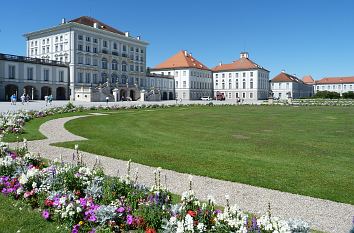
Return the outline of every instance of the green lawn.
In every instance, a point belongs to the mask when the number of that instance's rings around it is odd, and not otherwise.
[[[58,224],[49,222],[44,220],[38,210],[34,210],[25,205],[19,201],[15,201],[11,199],[0,194],[0,232],[13,233],[21,232],[22,233],[31,233],[36,232],[47,233],[51,233],[68,232],[71,230],[63,230],[63,226],[60,226],[57,230]]]
[[[82,150],[126,160],[131,159],[135,162],[182,172],[238,182],[347,203],[354,204],[354,117],[354,108],[346,107],[296,107],[274,106],[221,106],[217,107],[199,107],[122,111],[105,116],[98,116],[74,120],[69,122],[64,126],[72,132],[89,139],[78,143]],[[58,144],[72,149],[76,142]]]

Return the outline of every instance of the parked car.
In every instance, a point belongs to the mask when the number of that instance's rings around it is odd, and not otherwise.
[[[200,98],[202,99],[200,100],[208,101],[212,100],[212,98],[208,96],[204,96]]]

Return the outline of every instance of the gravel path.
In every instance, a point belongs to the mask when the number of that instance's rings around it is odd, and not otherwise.
[[[307,221],[311,226],[311,228],[327,232],[340,233],[348,233],[352,225],[352,219],[354,215],[354,205],[346,204],[315,198],[287,193],[269,189],[256,187],[244,184],[236,183],[198,176],[193,176],[193,189],[196,193],[199,199],[206,200],[208,195],[212,195],[218,204],[225,205],[225,194],[229,195],[231,204],[235,203],[243,210],[253,213],[262,214],[267,211],[268,202],[270,202],[273,216],[278,216],[285,219],[293,218]],[[64,161],[71,162],[75,150],[50,146],[51,143],[84,140],[88,139],[77,136],[65,130],[64,124],[71,120],[83,117],[88,117],[89,115],[84,116],[76,116],[51,120],[40,126],[40,132],[47,137],[47,139],[29,142],[28,147],[31,152],[39,153],[46,158],[51,159],[59,158],[61,154]],[[120,160],[84,152],[82,152],[84,162],[89,166],[93,166],[98,156],[106,174],[112,176],[126,174],[126,167],[127,161]],[[189,185],[189,174],[184,174],[169,170],[162,170],[162,182],[165,186],[165,176],[167,181],[167,187],[172,193],[180,194],[188,189]],[[150,186],[154,183],[154,176],[153,172],[156,168],[134,163],[132,163],[132,173],[138,172],[138,182]],[[91,114],[98,116],[104,114]],[[16,146],[15,142],[12,146]]]

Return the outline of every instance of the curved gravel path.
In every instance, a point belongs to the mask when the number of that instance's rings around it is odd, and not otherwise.
[[[212,195],[218,204],[225,205],[225,194],[229,194],[231,203],[235,203],[243,210],[253,213],[262,214],[267,211],[268,202],[270,202],[273,216],[278,216],[285,219],[293,218],[305,220],[310,224],[312,229],[336,233],[345,233],[349,232],[352,225],[352,219],[354,215],[354,205],[346,204],[321,199],[304,196],[263,188],[237,183],[198,176],[193,176],[193,189],[199,199],[206,200],[208,195]],[[50,145],[51,143],[84,140],[88,139],[77,136],[69,132],[64,128],[64,124],[71,120],[83,117],[87,117],[91,115],[77,116],[56,119],[48,121],[41,125],[39,131],[48,138],[47,139],[29,142],[28,147],[31,152],[39,153],[46,158],[51,159],[59,158],[61,154],[64,161],[71,162],[74,151],[73,149],[61,148]],[[127,161],[120,160],[85,152],[82,152],[84,162],[89,166],[94,166],[97,155],[100,160],[106,174],[112,176],[125,174]],[[184,174],[169,170],[161,170],[163,184],[165,184],[165,176],[167,181],[167,188],[174,193],[180,194],[189,189],[189,174]],[[150,186],[154,183],[154,176],[153,172],[156,168],[134,163],[132,163],[132,173],[138,172],[138,182]],[[103,114],[91,114],[94,115],[105,115]]]

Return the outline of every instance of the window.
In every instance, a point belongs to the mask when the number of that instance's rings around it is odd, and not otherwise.
[[[45,47],[42,47],[42,52],[44,55],[45,51]]]
[[[11,79],[15,79],[15,75],[16,77],[15,72],[15,66],[13,65],[9,65],[8,68],[8,78]]]
[[[232,76],[232,73],[229,73],[229,78],[233,77]]]
[[[250,72],[250,77],[253,77],[253,72]]]
[[[79,72],[78,75],[78,83],[83,83],[83,73]]]
[[[63,36],[60,36],[60,41],[63,41]]]
[[[215,85],[217,89],[218,87],[218,80],[215,80]]]
[[[186,81],[183,81],[183,88],[186,88]]]
[[[242,93],[242,98],[246,98],[246,93]]]
[[[289,89],[289,83],[286,83],[286,89]]]
[[[178,88],[178,81],[175,82],[176,88]]]
[[[140,66],[140,72],[144,72],[144,66]]]
[[[98,61],[97,58],[93,58],[92,63],[93,66],[97,66],[98,65]]]
[[[252,98],[253,98],[253,93],[249,93],[249,97]]]
[[[123,45],[123,51],[126,52],[127,50],[126,45]]]
[[[183,76],[186,76],[186,71],[183,71]]]
[[[222,73],[222,78],[225,78],[225,73]]]
[[[134,47],[130,47],[130,51],[133,52],[134,52]]]
[[[97,53],[97,48],[95,47],[93,47],[93,53]]]
[[[243,89],[246,89],[246,81],[247,80],[243,79]]]
[[[239,93],[236,93],[236,96],[234,97],[239,98]]]
[[[44,78],[44,81],[49,81],[49,69],[44,69],[44,76],[43,74]]]
[[[142,53],[144,53],[144,50],[142,49],[139,51]]]
[[[83,56],[78,56],[78,64],[83,64]]]
[[[238,72],[237,74],[236,72],[236,78],[240,77],[239,76]]]
[[[86,52],[90,52],[90,46],[86,46]]]
[[[34,55],[34,51],[35,50],[31,49],[31,55]]]
[[[133,71],[134,71],[134,65],[130,65],[130,69],[128,70]]]
[[[106,58],[102,58],[101,64],[102,62],[101,66],[102,64],[102,69],[107,69],[107,65],[108,67],[107,63],[107,59]]]
[[[103,47],[107,47],[107,41],[103,41]]]
[[[97,83],[97,74],[93,74],[93,83]]]
[[[114,49],[117,49],[117,43],[114,43],[113,46]]]
[[[99,43],[98,42],[97,38],[93,38],[93,42],[95,43]]]
[[[42,40],[42,45],[45,44],[45,39]]]
[[[226,81],[222,80],[222,89],[225,89],[225,82]]]
[[[236,89],[240,88],[239,87],[239,83],[237,78],[236,80]]]
[[[49,40],[50,41],[48,37],[47,39],[47,44],[49,44]]]
[[[229,89],[232,89],[232,81],[233,80],[229,79]],[[230,74],[231,74],[231,73],[230,72]]]
[[[253,79],[250,79],[250,89],[253,89]]]
[[[83,45],[81,44],[78,45],[78,50],[81,51],[83,51]],[[57,49],[57,46],[56,47]]]
[[[230,91],[228,94],[228,98],[231,99],[232,97],[232,93]]]
[[[46,50],[47,48],[47,53],[49,53],[50,49],[50,47],[48,45],[47,47]]]
[[[127,70],[127,65],[125,61],[123,61],[122,64],[122,71],[126,72]]]
[[[63,51],[63,45],[60,45],[60,51]]]
[[[91,65],[91,57],[87,56],[86,59],[86,63],[84,64],[88,65]]]
[[[136,53],[140,52],[139,51],[139,48],[136,48]]]
[[[91,38],[90,37],[86,37],[86,41],[89,42],[90,42]]]
[[[184,91],[182,95],[183,99],[187,98],[186,97],[186,93]]]
[[[33,47],[34,46],[34,42],[32,40],[31,42],[31,46]]]
[[[64,82],[64,71],[59,71],[59,82]]]
[[[215,74],[215,78],[218,78],[218,74]]]
[[[118,64],[116,60],[113,60],[112,63],[112,70],[118,70]]]
[[[33,68],[32,67],[28,67],[27,70],[27,80],[33,80]]]
[[[82,35],[78,35],[78,40],[83,40],[83,36]],[[57,42],[57,38],[56,36],[56,40]]]
[[[135,71],[138,72],[139,72],[139,66],[137,64],[135,67]]]
[[[91,74],[90,73],[86,73],[85,78],[85,83],[90,83],[91,81]]]
[[[35,46],[37,46],[37,41],[35,41]],[[56,38],[57,40],[57,37]]]
[[[58,52],[58,45],[56,45],[55,48],[55,52]]]
[[[179,73],[177,72],[179,71],[175,71],[175,75],[177,78]]]
[[[246,73],[244,71],[243,73],[243,77],[246,77]]]

